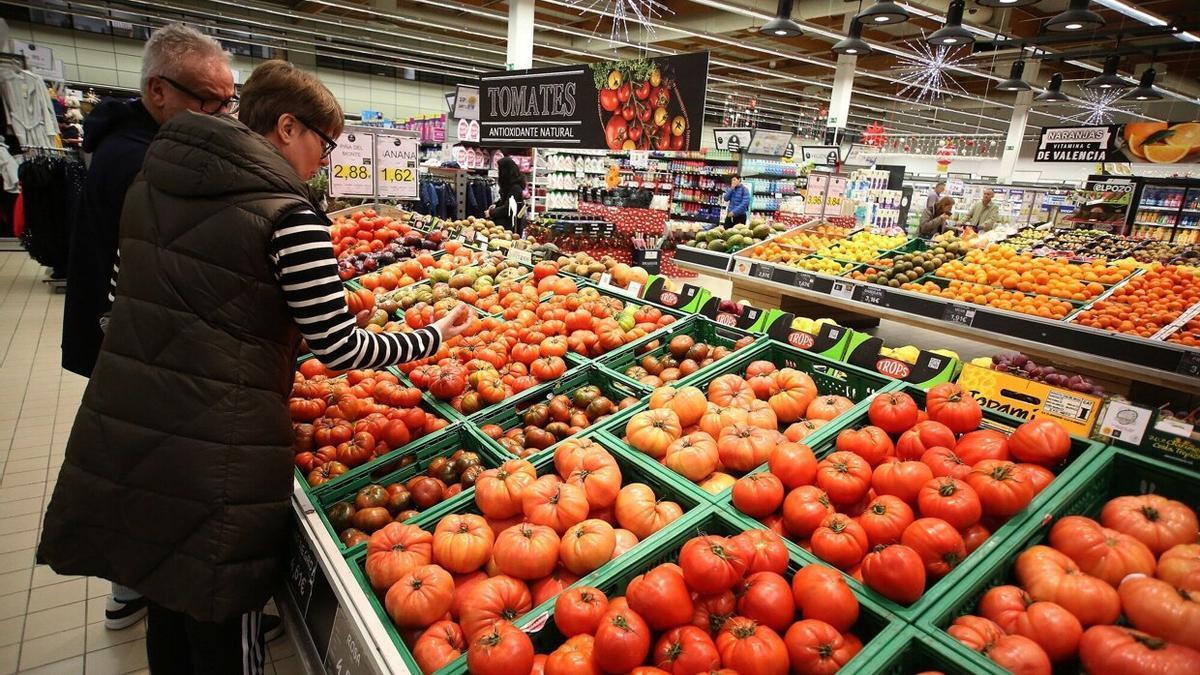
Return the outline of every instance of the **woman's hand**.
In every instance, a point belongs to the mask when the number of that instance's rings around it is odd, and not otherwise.
[[[470,319],[473,314],[472,310],[464,303],[460,303],[453,308],[447,315],[436,321],[433,325],[439,332],[443,341],[444,342],[460,335],[467,329]]]

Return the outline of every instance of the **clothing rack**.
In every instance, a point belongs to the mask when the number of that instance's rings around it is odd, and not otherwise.
[[[419,178],[423,180],[431,179],[444,181],[453,186],[456,198],[456,213],[455,218],[462,219],[466,217],[466,191],[468,174],[466,170],[446,167],[422,167],[419,172]]]

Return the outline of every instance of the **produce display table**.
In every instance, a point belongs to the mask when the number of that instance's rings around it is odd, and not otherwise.
[[[698,273],[730,279],[734,284],[735,297],[744,292],[764,304],[776,299],[795,298],[839,310],[891,320],[1006,348],[1019,350],[1032,357],[1050,360],[1084,373],[1098,372],[1108,379],[1116,378],[1200,394],[1200,351],[1158,341],[1146,340],[1003,310],[949,301],[938,297],[792,269],[764,262],[738,259],[725,269],[710,251],[707,265],[689,258],[676,260],[679,266]]]

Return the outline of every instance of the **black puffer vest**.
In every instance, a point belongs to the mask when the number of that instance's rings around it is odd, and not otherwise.
[[[107,334],[68,441],[64,463],[45,520],[39,556],[61,574],[97,576],[133,587],[158,604],[203,621],[224,621],[264,605],[281,574],[281,555],[288,527],[292,474],[290,421],[287,404],[299,338],[268,255],[273,226],[290,211],[309,206],[306,187],[275,147],[234,119],[187,113],[165,124],[147,152],[143,172],[128,191],[122,216],[118,291]]]

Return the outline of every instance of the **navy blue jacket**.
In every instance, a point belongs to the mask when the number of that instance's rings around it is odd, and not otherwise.
[[[69,371],[89,377],[95,365],[103,335],[99,323],[99,318],[109,310],[108,295],[118,243],[120,218],[127,190],[142,167],[145,154],[158,129],[158,125],[138,100],[108,99],[99,104],[84,121],[84,150],[93,154],[77,212],[78,216],[71,225],[71,232],[62,341],[62,366]]]

